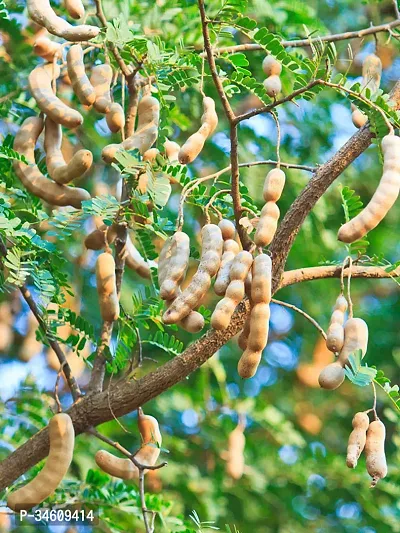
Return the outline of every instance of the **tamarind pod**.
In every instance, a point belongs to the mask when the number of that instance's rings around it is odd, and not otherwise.
[[[256,245],[262,247],[266,246],[270,244],[275,234],[277,228],[277,224],[279,219],[280,213],[279,207],[273,202],[267,202],[262,209],[257,227],[254,238]]]
[[[385,478],[387,474],[387,466],[384,447],[386,434],[385,425],[379,420],[374,420],[369,426],[367,431],[365,448],[366,460],[366,465],[368,473],[372,478],[370,488],[375,487],[379,480]]]
[[[218,224],[218,226],[221,230],[223,239],[224,241],[231,240],[235,239],[236,235],[236,227],[234,223],[227,219],[222,219]]]
[[[173,236],[169,238],[165,244],[166,250],[164,254],[161,252],[163,259],[164,265],[163,265],[167,272],[160,286],[160,297],[165,300],[171,300],[176,297],[179,286],[185,275],[189,264],[190,248],[190,240],[187,234],[181,231],[177,231]]]
[[[327,332],[326,345],[329,350],[337,354],[342,349],[344,342],[344,329],[343,325],[344,323],[345,317],[344,313],[346,312],[348,304],[346,299],[343,295],[339,295],[336,301]]]
[[[217,304],[211,318],[211,326],[217,330],[221,330],[226,329],[237,306],[243,299],[245,294],[244,282],[251,267],[253,262],[253,258],[251,253],[246,251],[241,251],[234,257],[230,270],[230,281],[226,291],[225,297]]]
[[[96,280],[101,316],[105,322],[113,322],[118,319],[120,310],[118,297],[116,288],[115,263],[113,256],[109,253],[105,252],[98,256],[96,264]]]
[[[81,104],[89,106],[93,105],[96,99],[96,93],[87,76],[83,59],[83,51],[80,44],[75,44],[70,47],[67,54],[67,70],[72,86],[74,92],[78,98]]]
[[[333,390],[339,387],[343,382],[345,378],[345,374],[344,369],[342,365],[339,361],[337,361],[330,364],[323,368],[318,378],[318,380],[320,387],[329,390]]]
[[[51,118],[55,122],[63,125],[68,128],[74,128],[82,124],[83,118],[81,114],[65,104],[53,93],[52,84],[53,64],[46,64],[35,68],[29,75],[28,80],[29,89],[37,104],[41,111]],[[59,78],[60,68],[56,66],[55,78]]]
[[[381,79],[382,69],[382,64],[380,58],[374,54],[370,54],[364,59],[362,68],[363,84],[362,93],[368,88],[372,94],[376,93],[379,88]]]
[[[178,160],[178,154],[180,150],[180,145],[177,143],[168,139],[167,138],[164,144],[164,145],[166,156],[170,163],[177,162]]]
[[[389,134],[384,137],[382,141],[383,161],[383,173],[379,184],[375,192],[367,206],[355,217],[345,224],[339,229],[338,236],[339,240],[347,243],[351,243],[360,239],[380,223],[394,204],[399,194],[400,188],[400,138],[394,135]]]
[[[231,478],[236,480],[241,478],[243,475],[245,463],[244,460],[245,438],[242,425],[238,425],[229,435],[228,440],[228,456],[226,466],[226,472]]]
[[[43,36],[36,39],[33,46],[33,51],[37,56],[41,57],[47,61],[52,62],[55,55],[61,53],[61,44],[50,40],[48,37]]]
[[[357,412],[353,418],[352,422],[353,430],[349,437],[347,451],[346,463],[349,468],[356,468],[358,460],[365,446],[366,442],[366,436],[369,425],[369,419],[368,415],[364,412]]]
[[[126,246],[125,265],[132,270],[133,270],[140,276],[146,279],[150,279],[151,275],[150,265],[148,264],[134,245],[129,235],[128,234],[126,242]]]
[[[268,95],[272,98],[276,98],[277,95],[281,92],[282,88],[281,80],[280,80],[279,76],[275,75],[270,76],[264,80],[263,84],[266,91]]]
[[[107,226],[104,224],[98,228],[87,235],[84,241],[84,244],[87,249],[94,250],[99,250],[104,249],[107,243],[112,244],[115,240],[116,236],[116,232],[114,226]]]
[[[271,299],[271,287],[272,265],[271,258],[265,254],[259,254],[254,260],[252,269],[251,298],[252,304],[269,303]]]
[[[239,335],[237,342],[238,342],[238,345],[243,351],[246,350],[248,342],[248,338],[250,333],[250,317],[249,315],[246,319],[243,329]]]
[[[158,149],[156,148],[150,148],[150,149],[146,151],[143,155],[143,161],[148,161],[152,162],[156,160],[157,155],[160,153]]]
[[[48,457],[43,468],[35,478],[23,487],[13,492],[8,496],[7,503],[8,507],[15,511],[28,510],[42,502],[54,492],[65,476],[71,463],[73,455],[75,434],[73,425],[70,417],[65,413],[58,413],[50,420],[49,427],[49,433],[50,449]]]
[[[264,59],[262,63],[262,68],[267,77],[275,75],[278,76],[280,75],[282,70],[282,66],[281,62],[277,60],[274,56],[270,55],[267,55]]]
[[[351,318],[345,323],[344,330],[344,343],[337,360],[344,366],[348,363],[348,359],[349,355],[354,353],[357,349],[362,351],[362,356],[363,358],[367,350],[368,342],[368,327],[364,320],[357,318]]]
[[[99,113],[106,114],[109,110],[112,104],[111,95],[111,86],[113,75],[113,70],[109,64],[101,64],[93,66],[90,78],[90,82],[94,89],[96,95],[96,99],[94,103],[94,107]]]
[[[45,27],[48,31],[50,33],[71,42],[84,41],[88,41],[95,37],[99,34],[100,30],[98,27],[87,25],[83,25],[73,26],[61,17],[58,17],[51,7],[49,0],[27,0],[27,5],[29,17],[40,26]]]
[[[249,378],[254,376],[256,372],[262,356],[262,352],[267,344],[268,339],[269,327],[270,308],[268,303],[258,303],[252,309],[250,315],[250,330],[247,342],[247,346],[238,363],[238,373],[243,378]]]
[[[228,287],[230,280],[230,269],[236,254],[230,251],[228,251],[223,253],[221,261],[221,265],[219,270],[217,276],[214,286],[214,292],[220,296],[224,296]]]
[[[263,197],[266,202],[276,202],[280,199],[285,183],[286,178],[285,174],[282,170],[278,168],[273,168],[267,175],[264,183],[263,192]]]
[[[204,327],[205,322],[204,318],[202,314],[196,311],[191,311],[188,315],[178,322],[178,324],[181,328],[190,333],[197,333],[201,331]]]
[[[166,311],[163,316],[163,320],[165,324],[177,323],[190,313],[191,310],[198,306],[211,286],[211,280],[216,274],[220,266],[223,247],[223,242],[221,230],[217,225],[211,224],[206,224],[202,229],[201,233],[202,239],[202,251],[199,265],[197,271],[189,284],[181,294],[176,298],[172,304]]]
[[[29,165],[19,161],[13,161],[13,167],[17,176],[28,191],[52,205],[63,206],[72,206],[78,209],[81,208],[82,201],[90,199],[90,194],[84,189],[68,187],[54,183],[43,176],[35,163],[35,158],[34,151],[37,140],[43,128],[43,120],[38,117],[31,117],[25,120],[15,137],[14,144],[14,149],[26,158],[29,163]]]
[[[354,125],[356,128],[360,128],[365,125],[368,120],[368,118],[364,113],[357,109],[355,109],[352,113],[352,121]]]
[[[123,129],[125,125],[125,116],[124,111],[121,105],[117,103],[112,103],[109,110],[106,114],[106,121],[109,128],[111,132],[115,133]]]
[[[162,438],[157,420],[153,417],[149,415],[144,415],[139,408],[138,419],[138,427],[141,435],[142,445],[135,457],[140,464],[147,466],[154,466],[158,459],[160,452],[160,447],[162,443]],[[99,467],[110,475],[123,479],[138,479],[138,468],[134,465],[130,459],[123,459],[115,456],[104,450],[99,450],[95,456],[95,461]],[[148,472],[145,469],[144,473]]]
[[[44,148],[46,155],[46,163],[48,172],[51,178],[56,182],[64,185],[82,176],[91,168],[93,161],[93,154],[88,150],[80,150],[76,152],[69,163],[65,162],[61,149],[62,139],[62,130],[61,126],[53,121],[47,116],[45,122]]]
[[[85,14],[85,9],[83,4],[81,0],[64,0],[65,7],[71,17],[75,19],[79,19],[83,17]]]
[[[178,155],[178,159],[181,164],[187,164],[193,162],[200,153],[204,146],[206,140],[215,130],[218,124],[218,116],[215,110],[215,103],[213,99],[209,97],[203,97],[203,107],[204,111],[201,120],[201,125],[198,131],[189,137],[186,142],[182,146]]]
[[[138,107],[138,124],[137,129],[133,135],[127,138],[121,144],[111,144],[104,147],[102,151],[102,157],[105,162],[109,164],[113,162],[116,153],[122,149],[127,151],[137,149],[142,155],[153,145],[157,138],[158,134],[158,130],[160,109],[160,105],[158,100],[150,95],[143,97],[140,101]]]

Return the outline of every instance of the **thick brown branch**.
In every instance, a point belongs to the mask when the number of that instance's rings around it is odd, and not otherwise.
[[[308,281],[330,278],[340,278],[342,266],[320,266],[318,267],[313,267],[305,268],[284,272],[279,288],[280,289],[295,284]],[[393,278],[400,276],[400,268],[388,273],[383,267],[367,266],[360,266],[352,266],[351,275],[352,278],[368,278],[372,279]],[[344,278],[348,277],[349,273],[349,269],[347,267],[344,271]]]

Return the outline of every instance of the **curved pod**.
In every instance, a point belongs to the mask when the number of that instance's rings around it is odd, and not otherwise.
[[[70,417],[65,413],[61,413],[56,415],[50,420],[49,429],[50,451],[46,462],[43,468],[35,478],[22,488],[15,491],[10,494],[7,500],[8,507],[15,511],[28,510],[44,501],[52,494],[60,484],[67,472],[72,461],[73,455],[75,434],[73,425]]]
[[[15,172],[28,191],[52,205],[63,206],[71,206],[80,209],[83,201],[90,199],[90,194],[84,189],[68,187],[54,183],[43,176],[35,163],[35,156],[34,152],[37,140],[43,128],[43,119],[38,117],[30,117],[24,121],[14,140],[14,149],[26,157],[30,165],[14,160],[13,165]]]
[[[119,318],[119,303],[116,286],[115,263],[113,256],[109,253],[106,252],[99,255],[96,264],[96,280],[101,316],[105,322],[113,322]]]
[[[83,59],[83,51],[80,44],[76,44],[71,46],[67,54],[67,70],[72,86],[74,92],[78,98],[81,104],[89,106],[93,105],[96,99],[96,93],[87,76]]]

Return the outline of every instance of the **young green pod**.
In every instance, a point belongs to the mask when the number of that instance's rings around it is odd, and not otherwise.
[[[353,430],[349,437],[347,451],[346,463],[349,468],[356,468],[358,460],[365,446],[366,442],[366,438],[367,432],[369,425],[369,419],[368,415],[364,412],[357,412],[353,418],[352,422]]]
[[[48,64],[37,66],[30,74],[28,78],[28,83],[30,91],[41,111],[51,118],[55,122],[63,125],[68,128],[74,128],[82,124],[83,120],[82,115],[62,102],[54,93],[52,88],[53,70],[53,64]],[[59,78],[60,69],[56,64],[55,69],[55,78]]]
[[[367,470],[372,479],[371,484],[371,488],[375,487],[379,480],[385,478],[387,474],[387,466],[384,447],[385,443],[386,432],[384,424],[380,420],[376,420],[370,423],[367,433],[365,448]]]
[[[113,322],[118,319],[120,310],[118,297],[116,288],[115,263],[113,256],[109,253],[105,252],[98,256],[96,264],[96,280],[101,316],[104,322]]]
[[[33,507],[39,504],[52,495],[65,476],[70,466],[73,455],[75,435],[74,428],[70,417],[65,413],[56,414],[50,421],[49,426],[49,435],[50,447],[48,457],[44,466],[37,476],[25,486],[11,493],[8,497],[7,502],[7,506],[17,512],[24,510],[29,510]]]
[[[34,152],[37,140],[43,128],[43,119],[38,117],[30,117],[24,121],[14,140],[14,149],[26,158],[29,164],[14,160],[13,165],[15,172],[28,191],[52,205],[63,206],[72,206],[80,210],[83,201],[90,199],[90,194],[84,189],[68,187],[54,183],[43,176],[35,163],[35,156]]]

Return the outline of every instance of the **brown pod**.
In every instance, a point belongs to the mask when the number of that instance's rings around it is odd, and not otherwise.
[[[53,64],[46,64],[35,68],[30,74],[28,78],[28,82],[29,88],[41,111],[51,118],[55,122],[63,125],[68,128],[74,128],[82,124],[83,120],[82,115],[62,102],[54,93],[52,88]],[[55,78],[59,77],[60,71],[59,67],[55,65]]]
[[[134,271],[140,276],[146,279],[151,279],[151,270],[149,265],[141,255],[140,253],[134,245],[129,235],[128,234],[126,242],[125,265],[129,268]]]
[[[368,415],[364,412],[357,412],[353,418],[352,422],[353,430],[350,435],[348,442],[346,463],[349,468],[356,468],[358,460],[365,446],[366,442],[366,436],[369,425],[369,419]]]
[[[52,205],[63,206],[72,206],[80,210],[82,205],[82,201],[90,199],[90,194],[84,189],[68,187],[54,183],[43,176],[35,163],[35,156],[34,152],[37,140],[43,128],[43,119],[38,117],[30,117],[24,121],[14,140],[14,149],[26,158],[29,164],[17,161],[12,162],[15,172],[28,191]]]
[[[65,7],[71,17],[75,19],[79,19],[83,17],[85,14],[85,9],[83,4],[81,0],[64,0]]]
[[[83,25],[73,26],[61,17],[58,17],[52,8],[49,0],[27,0],[27,6],[29,15],[32,20],[41,27],[45,27],[48,31],[50,33],[71,42],[84,41],[88,41],[97,36],[101,29],[95,26]]]
[[[387,466],[384,447],[385,443],[386,432],[384,424],[379,420],[374,420],[369,426],[367,433],[365,448],[367,470],[372,479],[371,484],[371,488],[375,487],[379,480],[385,478],[387,474]]]
[[[115,161],[115,156],[118,151],[123,150],[131,150],[138,149],[142,155],[152,146],[157,139],[160,114],[160,106],[159,101],[154,97],[150,95],[143,97],[140,101],[138,107],[138,123],[136,131],[129,137],[119,144],[111,144],[104,147],[102,151],[102,157],[105,162],[109,164]]]
[[[125,116],[124,111],[121,105],[117,103],[112,103],[109,110],[106,114],[106,121],[109,128],[111,132],[115,133],[123,129],[125,125]]]
[[[26,485],[10,493],[7,500],[7,506],[15,511],[28,510],[42,502],[53,494],[62,481],[66,474],[72,461],[74,448],[75,436],[74,427],[71,419],[67,413],[58,413],[50,420],[49,427],[49,453],[45,465],[35,478]]]
[[[111,95],[111,85],[113,77],[113,71],[110,65],[106,64],[102,64],[93,66],[90,81],[90,82],[93,87],[96,94],[96,98],[94,104],[95,109],[100,113],[105,114],[108,112],[112,104]]]
[[[97,288],[99,299],[100,311],[102,319],[106,322],[113,322],[118,319],[120,310],[118,297],[116,288],[115,263],[113,256],[106,252],[98,256],[96,264],[96,276]]]
[[[245,465],[244,456],[245,442],[244,427],[240,424],[229,434],[228,441],[228,446],[226,468],[227,474],[234,480],[240,479],[243,475]]]
[[[213,99],[209,97],[203,97],[203,114],[201,118],[201,125],[198,131],[189,137],[180,150],[178,155],[178,159],[181,164],[187,164],[194,161],[203,149],[206,140],[214,131],[218,124],[218,116],[215,110],[215,103]]]
[[[116,227],[114,225],[110,226],[105,226],[107,225],[103,224],[86,236],[84,243],[87,249],[96,250],[100,250],[105,248],[107,244],[112,244],[115,240],[117,235],[116,231]]]
[[[41,57],[47,61],[52,62],[56,54],[60,55],[61,51],[61,44],[51,40],[47,37],[43,36],[36,39],[33,46],[33,51],[37,56]]]
[[[56,182],[60,184],[67,184],[76,179],[81,177],[91,168],[93,160],[93,154],[88,150],[80,150],[74,154],[69,163],[65,162],[61,149],[62,141],[62,130],[61,125],[55,123],[48,117],[45,118],[45,126],[44,149],[46,153],[46,163],[48,172],[51,178]]]
[[[83,59],[83,51],[80,44],[76,44],[71,46],[67,54],[67,70],[72,86],[74,92],[78,98],[81,104],[89,106],[93,105],[96,99],[96,93],[87,76]]]

